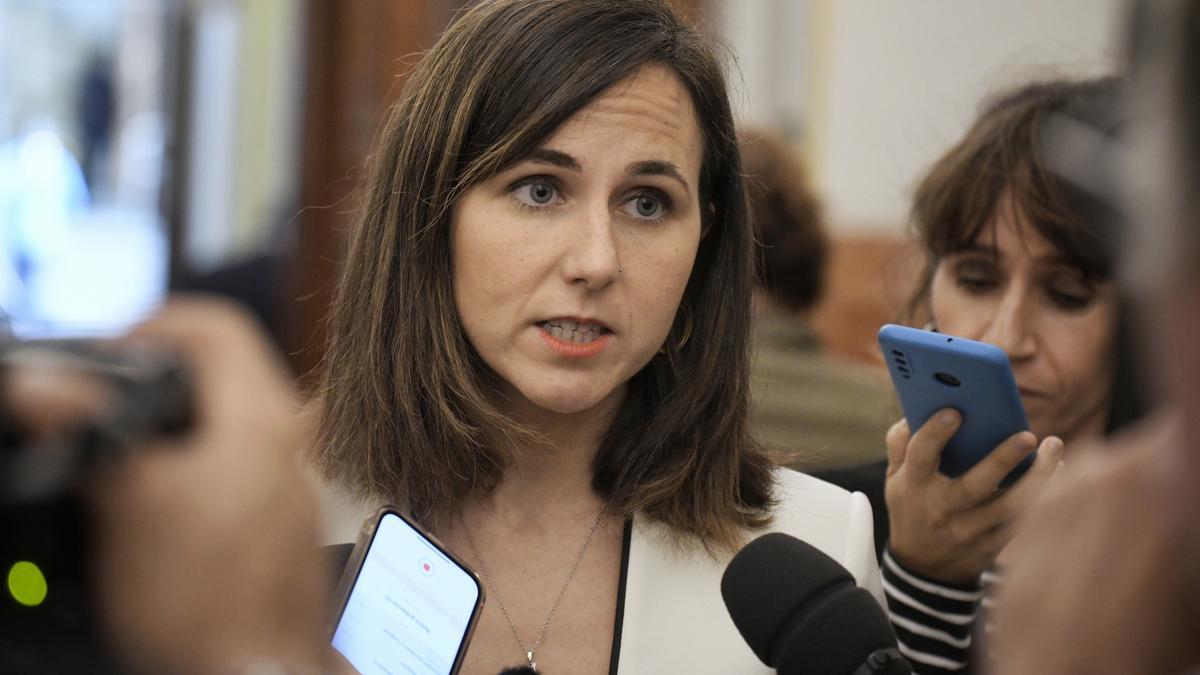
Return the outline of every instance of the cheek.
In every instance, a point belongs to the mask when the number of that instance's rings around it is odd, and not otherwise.
[[[480,278],[486,275],[490,264],[483,250],[476,246],[470,232],[456,224],[453,231],[452,246],[452,267],[454,298],[460,319],[469,334],[473,325],[478,323],[478,313],[487,307],[486,296],[486,285],[479,283]]]
[[[669,332],[695,263],[699,236],[698,229],[689,236],[679,237],[668,245],[638,248],[636,266],[645,276],[645,282],[636,288],[636,299],[631,310],[639,313],[646,318],[650,336],[656,340],[655,350]]]
[[[482,214],[463,214],[476,216],[456,222],[452,230],[452,262],[454,297],[460,320],[472,342],[477,343],[489,326],[496,325],[496,317],[502,313],[512,297],[519,295],[513,290],[521,284],[520,273],[525,268],[513,242],[504,236],[504,229],[479,218]]]
[[[1114,318],[1111,313],[1101,311],[1083,321],[1060,321],[1046,343],[1054,353],[1054,359],[1059,365],[1060,375],[1069,389],[1081,393],[1092,391],[1106,390],[1114,371],[1115,351],[1115,331]]]

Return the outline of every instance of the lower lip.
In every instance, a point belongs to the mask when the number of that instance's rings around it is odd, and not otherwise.
[[[611,333],[605,333],[589,343],[578,343],[561,340],[553,336],[538,325],[538,331],[546,345],[559,356],[569,359],[587,359],[595,356],[605,349],[612,335]]]

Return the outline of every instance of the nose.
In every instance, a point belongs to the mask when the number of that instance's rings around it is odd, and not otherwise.
[[[589,290],[599,290],[608,286],[615,280],[619,272],[619,256],[613,220],[607,204],[598,203],[580,214],[578,226],[570,232],[562,265],[563,278],[570,284],[581,286]]]
[[[1010,284],[1004,294],[981,339],[1002,349],[1013,364],[1030,359],[1036,354],[1037,346],[1036,330],[1032,314],[1034,310],[1034,299],[1030,290],[1019,284]]]

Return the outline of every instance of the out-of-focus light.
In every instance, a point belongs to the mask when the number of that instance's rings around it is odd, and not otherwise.
[[[48,591],[47,582],[41,570],[36,564],[26,561],[22,561],[14,564],[9,570],[7,577],[7,586],[10,594],[19,604],[30,607],[39,606],[45,599]]]

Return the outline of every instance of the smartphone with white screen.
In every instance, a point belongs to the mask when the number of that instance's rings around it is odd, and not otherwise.
[[[331,639],[333,647],[346,663],[340,664],[364,675],[406,673],[421,675],[451,675],[458,672],[484,603],[484,588],[477,575],[445,547],[393,507],[384,507],[365,523],[336,594],[338,601]]]
[[[890,324],[879,329],[878,341],[909,427],[915,433],[936,411],[951,407],[961,414],[961,425],[942,451],[939,469],[946,476],[957,477],[966,472],[1012,435],[1030,428],[1007,354],[994,345],[940,333]],[[1004,488],[1019,479],[1032,465],[1036,452],[1023,459],[1000,484]]]

